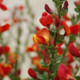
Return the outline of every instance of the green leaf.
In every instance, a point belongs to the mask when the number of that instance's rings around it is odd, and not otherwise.
[[[70,40],[71,41],[72,41],[76,39],[76,36],[71,34],[70,36],[69,34]]]
[[[45,71],[43,74],[44,77],[47,77],[48,75],[47,71],[46,73]]]
[[[0,62],[4,61],[3,60],[3,58],[0,58]]]
[[[53,46],[48,46],[47,48],[49,53],[52,54],[54,54],[54,51],[55,47]]]
[[[78,80],[80,80],[80,76],[78,76],[74,77]]]
[[[57,32],[55,28],[54,28],[50,30],[49,30],[51,35],[53,36],[56,32]]]
[[[47,68],[48,67],[47,63],[44,62],[42,58],[39,62],[40,63],[42,67],[46,67]]]
[[[55,61],[58,61],[62,59],[62,55],[55,57]]]
[[[61,39],[57,40],[57,43],[63,43],[63,40],[59,40]]]
[[[46,80],[45,79],[41,74],[38,74],[37,77],[42,80]]]
[[[57,63],[53,65],[53,69],[55,73],[57,71],[60,64],[61,63]]]
[[[65,26],[60,26],[60,31],[63,27]]]
[[[40,49],[45,49],[45,45],[39,45]]]

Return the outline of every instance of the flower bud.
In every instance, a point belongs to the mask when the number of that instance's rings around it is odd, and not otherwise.
[[[68,8],[68,1],[66,0],[64,3],[63,7],[64,9]]]
[[[28,71],[28,73],[32,78],[37,79],[37,75],[35,71],[31,68],[29,68]]]
[[[52,14],[52,10],[50,8],[46,3],[45,5],[45,9],[47,13]]]

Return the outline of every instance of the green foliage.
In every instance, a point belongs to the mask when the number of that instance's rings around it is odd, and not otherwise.
[[[66,10],[63,8],[61,8],[60,13],[59,12],[60,16],[64,16],[68,11],[68,7]]]
[[[0,58],[0,62],[4,61],[3,60],[3,58]]]
[[[54,35],[57,31],[55,27],[54,27],[50,30],[49,31],[52,36],[54,36]]]
[[[62,59],[62,55],[58,56],[57,56],[54,58],[56,62],[60,61]]]
[[[54,64],[53,65],[53,69],[55,73],[57,71],[60,64],[61,63],[56,63]]]
[[[42,67],[46,67],[47,68],[48,67],[47,62],[46,64],[42,58],[39,62],[40,63]]]
[[[80,5],[78,5],[75,9],[76,12],[80,12]]]
[[[56,48],[53,46],[49,46],[47,47],[49,54],[54,54],[54,50]]]
[[[37,77],[41,80],[48,80],[48,74],[49,73],[45,72],[42,74],[38,74],[38,76]]]
[[[57,43],[63,43],[63,40],[59,39],[58,41],[57,39]]]
[[[52,0],[56,5],[56,7],[58,7],[60,2],[60,0]]]
[[[76,39],[76,36],[71,34],[68,36],[70,37],[70,41],[72,41]]]
[[[45,49],[45,45],[39,45],[40,49]]]
[[[80,76],[76,76],[76,78],[75,76],[76,80],[80,80]]]

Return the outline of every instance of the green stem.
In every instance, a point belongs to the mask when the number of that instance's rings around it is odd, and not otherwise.
[[[53,70],[53,66],[52,66],[53,64],[54,53],[52,53],[51,60],[49,66],[50,73],[49,73],[49,80],[53,80],[54,78],[52,77],[52,75],[54,72],[52,71]],[[57,32],[55,33],[55,35],[54,35],[54,45],[53,45],[54,46],[54,51],[53,52],[55,52],[56,44],[57,44],[57,34],[58,34],[58,31],[56,27]],[[60,5],[59,5],[59,16],[58,17],[59,17],[59,20],[61,18],[60,12],[62,8],[62,3],[63,3],[63,1],[60,1]],[[55,73],[56,73],[56,72]]]

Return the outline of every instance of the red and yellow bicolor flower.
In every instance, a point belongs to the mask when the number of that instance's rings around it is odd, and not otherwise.
[[[5,63],[0,63],[0,74],[3,78],[4,77],[9,74],[12,68],[13,67],[9,64]]]
[[[19,57],[19,55],[15,53],[11,52],[9,52],[7,58],[11,65],[14,65],[16,63],[16,59],[20,58]]]
[[[5,11],[5,10],[9,9],[3,4],[2,5],[3,0],[0,0],[0,8]]]
[[[31,47],[27,47],[26,50],[27,52],[38,51],[39,49],[38,45],[34,43]]]
[[[41,60],[37,55],[36,57],[32,57],[32,62],[39,70],[44,71],[48,71],[47,68],[40,66],[42,65],[38,62]]]
[[[50,33],[47,28],[42,28],[37,34],[33,35],[33,41],[37,44],[48,44],[50,39]]]

